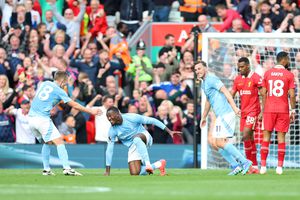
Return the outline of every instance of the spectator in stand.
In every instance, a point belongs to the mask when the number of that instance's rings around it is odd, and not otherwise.
[[[4,143],[3,142],[7,143],[11,143],[15,142],[15,134],[13,124],[9,116],[5,113],[4,112],[3,108],[3,104],[0,99],[0,143]],[[1,100],[1,95],[0,98]]]
[[[101,99],[101,95],[97,95],[87,106],[89,107],[98,108],[101,110],[103,114],[99,116],[95,116],[95,130],[96,132],[95,137],[95,141],[98,142],[107,142],[108,140],[108,133],[111,126],[111,125],[106,116],[106,111],[111,107],[114,105],[114,101],[113,97],[108,95],[102,97],[102,106],[99,107],[94,105],[96,102],[97,101]]]
[[[52,34],[54,34],[57,29],[57,24],[55,23],[57,23],[54,19],[52,10],[47,10],[45,13],[45,18],[44,23],[45,23],[47,27],[47,31],[48,31]]]
[[[130,53],[129,51],[129,47],[126,38],[128,35],[128,27],[125,23],[121,22],[117,25],[117,33],[111,38],[110,43],[110,47],[109,45],[110,51],[110,60],[113,60],[121,64],[118,60],[118,58],[121,58],[124,63],[126,67],[126,69],[128,68],[131,61]]]
[[[278,10],[280,7],[281,6],[277,5],[272,8],[270,3],[269,0],[265,0],[260,3],[258,8],[258,13],[257,12],[257,5],[256,1],[252,0],[250,2],[252,9],[252,15],[255,16],[257,14],[261,14],[261,16],[256,27],[258,30],[258,32],[262,32],[261,31],[258,27],[259,25],[262,26],[263,20],[267,17],[271,19],[272,25],[274,30],[276,30],[280,25],[284,18],[284,17],[283,13]]]
[[[181,108],[178,106],[174,106],[169,114],[171,121],[171,122],[173,125],[172,129],[178,131],[182,132],[183,124],[183,114]],[[173,139],[173,143],[176,144],[183,144],[183,139],[181,135],[177,135],[176,137],[174,134]]]
[[[23,144],[35,144],[36,142],[35,138],[30,129],[28,122],[28,114],[30,107],[30,103],[29,101],[24,99],[21,103],[21,108],[16,109],[14,106],[9,107],[6,111],[8,115],[14,115],[15,117],[15,121],[16,139],[16,143]]]
[[[10,65],[8,61],[7,56],[5,49],[0,47],[0,75],[2,74],[7,76],[7,77],[9,81],[9,85],[12,86],[13,80],[13,75],[14,75],[11,69]]]
[[[203,32],[218,32],[215,29],[209,22],[206,15],[200,15],[198,18],[198,26],[202,33]]]
[[[144,95],[139,99],[138,108],[138,114],[139,114],[149,117],[153,116],[153,110],[149,101],[146,95]]]
[[[56,4],[55,5],[57,9],[57,10],[60,14],[62,13],[65,1],[63,0],[39,0],[40,5],[42,9],[42,21],[45,22],[45,13],[49,10],[51,10],[51,6],[52,2]]]
[[[60,60],[63,59],[66,61],[68,61],[72,54],[75,49],[77,40],[74,38],[67,50],[63,45],[59,44],[55,45],[53,48],[53,50],[50,49],[50,35],[48,34],[47,33],[44,45],[44,51],[50,60],[50,67],[54,67],[61,70],[64,70],[59,68],[60,64]],[[60,39],[62,43],[62,41],[64,39]]]
[[[236,9],[238,13],[242,16],[243,20],[249,25],[251,25],[252,19],[251,20],[252,15],[251,12],[251,8],[249,4],[249,0],[235,0],[237,1],[233,1],[237,3]],[[227,4],[228,9],[229,8]]]
[[[146,46],[144,41],[142,40],[141,40],[137,43],[136,50],[136,55],[132,56],[132,62],[129,66],[129,69],[127,70],[127,74],[132,77],[132,81],[133,80],[135,79],[136,71],[137,68],[140,68],[139,77],[139,81],[145,81],[149,82],[152,81],[152,77],[143,70],[142,69],[143,67],[141,66],[145,65],[148,68],[153,69],[151,61],[145,54]]]
[[[148,68],[143,65],[142,66],[144,71],[154,77],[156,74],[156,72],[159,78],[154,80],[153,82],[158,84],[161,82],[167,81],[169,80],[172,73],[178,69],[178,62],[175,56],[174,56],[176,52],[173,48],[173,51],[172,51],[168,48],[163,47],[159,52],[159,63],[156,65],[155,65],[153,69]]]
[[[300,31],[300,15],[295,16],[293,19],[293,21],[292,26],[291,24],[289,28],[290,32],[295,33],[299,33]]]
[[[0,74],[0,103],[3,104],[3,108],[5,109],[9,107],[14,100],[14,99],[16,95],[13,89],[9,87],[9,81],[7,77],[7,76],[2,74],[1,76]]]
[[[176,72],[173,72],[170,79],[171,81],[162,82],[159,84],[153,84],[149,86],[149,89],[151,89],[155,91],[160,90],[162,90],[166,92],[169,97],[170,95],[174,93],[173,90],[176,91],[178,91],[180,89],[181,83],[180,77],[181,75],[179,71],[174,71]],[[187,86],[186,90],[183,92],[185,93],[189,90],[191,89]]]
[[[183,118],[184,124],[183,124],[184,126],[182,132],[183,130],[183,136],[185,140],[185,143],[190,144],[194,143],[193,142],[193,136],[194,118],[194,104],[193,100],[189,100],[186,107],[186,110],[184,110],[184,114]]]
[[[90,4],[91,5],[87,7],[87,14],[89,15],[90,23],[89,29],[89,33],[91,33],[93,38],[97,36],[100,31],[103,34],[105,34],[106,30],[108,27],[106,19],[106,15],[104,10],[104,6],[101,4],[100,4],[98,0],[91,0]]]
[[[28,10],[31,14],[31,20],[32,24],[30,25],[34,28],[37,28],[38,24],[42,23],[41,22],[41,17],[39,12],[35,10],[33,10],[33,0],[24,0],[25,5],[27,12]]]
[[[65,143],[70,144],[76,144],[76,131],[75,126],[76,122],[74,116],[73,116],[69,114],[65,116],[64,119],[63,123],[58,127],[59,132],[60,132],[62,137],[65,142]]]
[[[154,127],[152,136],[153,138],[153,143],[160,144],[173,143],[172,137],[168,134],[160,130],[156,127]],[[158,111],[156,119],[160,121],[168,127],[169,129],[173,127],[173,125],[168,115],[168,110],[166,106],[162,105],[161,104],[158,108]]]
[[[166,48],[173,49],[171,50],[175,49],[176,51],[176,55],[174,51],[174,55],[177,59],[180,56],[181,48],[180,46],[176,46],[175,43],[175,36],[172,34],[168,34],[166,35],[165,36],[165,42],[164,47]]]
[[[90,49],[85,49],[83,53],[83,59],[79,61],[74,59],[71,60],[70,65],[72,67],[77,68],[79,72],[85,72],[94,85],[96,84],[97,75],[99,70],[99,64],[94,62],[92,58],[92,53]]]
[[[199,15],[203,13],[203,7],[207,4],[200,0],[179,0],[180,5],[180,9],[181,15],[184,19],[184,21],[189,22],[196,22],[198,18]]]
[[[238,33],[245,32],[249,32],[249,31],[244,29],[243,27],[243,23],[242,19],[236,18],[238,19],[234,19],[232,22],[232,29],[231,27],[228,31],[227,29],[227,32],[233,32]]]
[[[87,13],[84,13],[83,18],[83,20],[81,22],[80,33],[80,37],[81,35],[83,39],[84,37],[88,33],[88,29],[89,17]],[[68,0],[68,2],[67,3],[69,8],[72,9],[75,17],[79,15],[80,11],[80,4],[78,0]],[[87,2],[88,1],[84,0],[83,3],[87,4]]]
[[[76,39],[77,43],[76,47],[79,47],[80,30],[81,22],[83,18],[85,11],[86,6],[83,0],[80,0],[80,12],[77,17],[74,17],[74,14],[72,10],[68,8],[69,9],[66,9],[64,13],[64,17],[59,13],[57,9],[55,3],[54,5],[55,0],[51,0],[47,1],[51,4],[51,8],[53,13],[57,20],[59,22],[66,26],[67,28],[66,32],[69,36],[71,38],[74,40]]]
[[[20,105],[22,101],[25,100],[32,102],[33,99],[35,95],[35,91],[34,86],[30,85],[27,85],[25,84],[22,89],[23,93],[21,97],[19,97],[18,101]]]
[[[152,15],[153,9],[153,5],[152,0],[121,0],[120,4],[119,12],[120,10],[120,18],[121,22],[122,22],[128,26],[128,33],[131,37],[132,36],[140,26],[143,20],[143,11],[146,10],[148,11],[148,15],[146,20],[150,21]],[[143,7],[145,6],[143,5],[147,6],[147,9]]]
[[[10,25],[10,17],[11,19],[14,4],[16,4],[15,0],[1,0],[0,2],[0,6],[2,15],[1,20],[1,25],[2,29],[7,30],[8,32]]]
[[[154,6],[154,10],[153,21],[156,22],[168,22],[169,20],[169,15],[171,10],[172,2],[173,4],[174,0],[153,0]]]
[[[11,26],[17,25],[17,24],[21,26],[22,30],[24,30],[26,25],[30,27],[32,26],[31,14],[30,10],[26,10],[30,8],[26,8],[24,4],[14,4],[13,6],[13,10],[12,15],[10,21]]]
[[[300,11],[296,4],[294,0],[282,0],[281,3],[281,7],[283,11],[285,16],[290,13],[291,14],[293,14],[295,16],[300,14]]]
[[[227,9],[224,5],[220,4],[215,7],[217,8],[215,8],[218,15],[223,21],[223,23],[220,29],[221,32],[227,31],[228,29],[232,28],[232,21],[235,19],[240,19],[242,20],[243,28],[246,30],[250,30],[250,29],[249,25],[245,22],[237,11],[231,9]]]

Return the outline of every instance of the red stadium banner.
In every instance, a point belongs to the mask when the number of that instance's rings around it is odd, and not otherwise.
[[[182,46],[185,42],[185,41],[188,37],[193,26],[197,25],[197,23],[194,24],[190,23],[176,23],[172,24],[158,23],[153,23],[152,28],[152,46],[163,46],[164,44],[165,38],[164,40],[165,35],[169,34],[173,34],[175,37],[176,43],[174,43],[178,46]],[[217,24],[213,24],[214,28],[218,30],[221,24],[219,23]]]

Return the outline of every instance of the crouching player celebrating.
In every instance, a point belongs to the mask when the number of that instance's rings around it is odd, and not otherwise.
[[[240,130],[243,134],[244,147],[246,156],[247,159],[252,161],[253,165],[250,169],[248,173],[255,174],[259,173],[257,161],[257,154],[256,145],[254,141],[253,132],[255,129],[257,120],[262,118],[260,114],[261,110],[260,108],[259,95],[259,90],[261,93],[262,83],[262,78],[256,73],[250,70],[250,64],[249,59],[245,57],[241,57],[238,61],[238,67],[240,74],[234,81],[232,92],[233,98],[238,91],[240,96],[241,102],[241,109]]]
[[[151,164],[147,150],[152,144],[152,137],[144,127],[143,124],[152,124],[166,131],[173,137],[174,134],[181,134],[181,132],[173,131],[169,129],[161,122],[157,119],[136,114],[121,114],[117,107],[112,107],[107,110],[107,117],[110,122],[112,126],[109,131],[109,136],[108,145],[106,151],[106,171],[104,175],[110,175],[110,171],[113,153],[114,145],[117,137],[125,146],[129,147],[128,156],[128,161],[130,173],[132,175],[141,175],[152,174],[155,169],[160,169],[160,175],[165,175],[165,168],[166,162],[165,160],[161,160]]]

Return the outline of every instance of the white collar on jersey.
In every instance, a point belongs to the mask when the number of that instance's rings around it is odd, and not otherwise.
[[[275,65],[274,68],[279,69],[285,69],[285,67],[281,65]]]

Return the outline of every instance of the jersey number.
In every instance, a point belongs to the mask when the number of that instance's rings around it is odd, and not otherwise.
[[[44,86],[46,87],[42,88],[43,89],[39,92],[38,97],[40,100],[44,101],[48,99],[49,98],[49,94],[53,91],[53,88],[49,86]]]
[[[272,81],[274,80],[269,80],[269,96],[273,96],[280,97],[283,95],[284,91],[283,92],[284,82],[282,80],[278,80]]]

